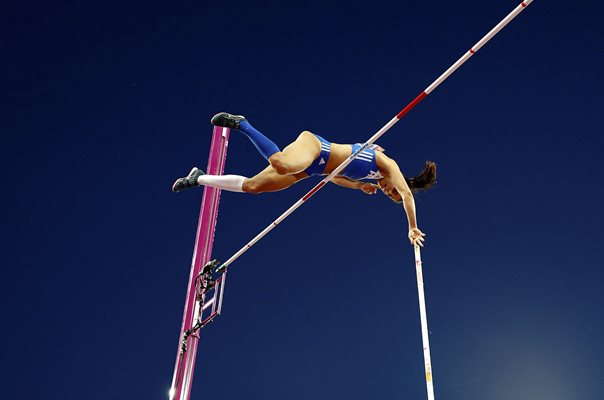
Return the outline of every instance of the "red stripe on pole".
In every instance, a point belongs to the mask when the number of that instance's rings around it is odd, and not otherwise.
[[[399,120],[412,109],[422,100],[427,96],[427,92],[422,92],[410,103],[402,110],[396,116]]]
[[[470,49],[470,53],[473,54],[477,53],[472,49]]]
[[[313,195],[322,187],[327,183],[325,181],[321,181],[321,182],[308,192],[302,199],[302,201],[305,201]]]
[[[522,7],[526,7],[527,5],[527,3],[526,5],[524,1],[521,3]]]

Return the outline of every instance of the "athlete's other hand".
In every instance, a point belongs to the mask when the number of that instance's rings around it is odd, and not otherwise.
[[[369,194],[375,194],[377,191],[377,186],[373,184],[369,183],[363,183],[360,188],[364,193]]]
[[[422,248],[424,243],[425,238],[425,234],[422,232],[417,228],[414,228],[409,230],[408,237],[412,245],[418,245]]]

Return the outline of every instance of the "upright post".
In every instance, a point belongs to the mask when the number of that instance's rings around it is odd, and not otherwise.
[[[194,249],[186,298],[172,383],[169,395],[170,400],[189,400],[199,339],[198,332],[191,335],[184,334],[193,328],[199,310],[198,293],[196,289],[196,279],[203,267],[211,258],[215,230],[220,196],[220,189],[206,186],[203,193]],[[222,175],[224,170],[230,130],[228,128],[214,127],[206,173],[214,175]]]
[[[418,292],[422,338],[425,369],[425,376],[427,388],[427,392],[428,400],[434,400],[434,393],[431,362],[429,340],[429,332],[427,322],[427,318],[425,302],[424,288],[421,257],[420,246],[416,245],[414,247]]]

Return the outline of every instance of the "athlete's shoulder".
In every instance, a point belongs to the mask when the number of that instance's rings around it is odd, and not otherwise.
[[[384,176],[389,176],[391,171],[399,169],[397,162],[393,159],[381,152],[376,152],[376,165],[381,172],[382,172]]]

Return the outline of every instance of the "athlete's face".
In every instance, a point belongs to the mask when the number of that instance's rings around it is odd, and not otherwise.
[[[402,198],[401,196],[394,186],[388,179],[384,178],[377,181],[378,184],[380,188],[384,195],[388,196],[390,199],[398,203],[402,202]]]

